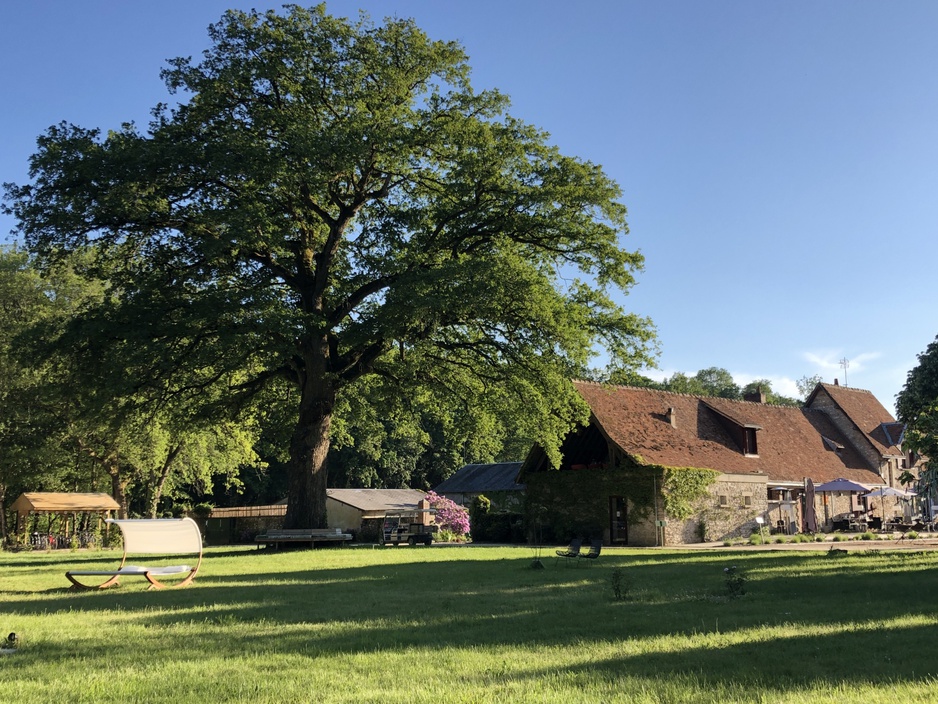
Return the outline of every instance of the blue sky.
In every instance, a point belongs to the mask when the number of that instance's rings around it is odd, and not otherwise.
[[[850,0],[766,2],[503,0],[337,1],[326,3],[333,15],[410,16],[434,39],[458,39],[469,52],[475,88],[497,88],[512,97],[512,114],[546,130],[563,152],[599,163],[622,187],[631,229],[625,246],[643,251],[647,266],[623,303],[630,310],[654,319],[662,348],[656,377],[714,366],[727,368],[739,383],[769,377],[776,391],[795,396],[794,379],[816,374],[845,383],[839,360],[848,359],[847,385],[871,390],[889,410],[909,371],[938,332],[932,288],[938,244],[938,3],[912,0],[895,3]],[[208,44],[206,28],[229,7],[266,9],[282,3],[199,0],[162,0],[158,3],[35,0],[0,4],[0,136],[0,181],[24,183],[36,136],[62,119],[86,127],[113,128],[130,119],[145,125],[151,107],[168,96],[158,74],[168,58],[199,54]],[[10,232],[14,221],[0,215],[0,234]]]

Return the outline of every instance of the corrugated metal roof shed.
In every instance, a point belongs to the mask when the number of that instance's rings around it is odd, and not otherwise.
[[[465,465],[435,488],[437,494],[454,493],[470,494],[500,491],[520,491],[525,489],[524,484],[519,484],[515,481],[521,466],[522,462],[507,462],[505,463],[477,464]]]

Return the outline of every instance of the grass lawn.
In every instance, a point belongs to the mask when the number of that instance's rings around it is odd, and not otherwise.
[[[393,702],[451,704],[462,702],[860,702],[938,702],[938,552],[789,552],[606,550],[594,566],[569,567],[545,555],[543,570],[530,569],[534,553],[529,548],[403,547],[380,549],[356,548],[269,552],[250,549],[209,549],[195,584],[180,590],[146,591],[144,579],[127,580],[120,588],[95,592],[70,592],[63,572],[74,567],[112,568],[120,555],[114,552],[0,553],[0,636],[15,630],[22,640],[18,652],[0,657],[0,702]],[[724,568],[733,565],[748,578],[742,598],[728,598]],[[616,599],[612,584],[617,574],[622,598]]]

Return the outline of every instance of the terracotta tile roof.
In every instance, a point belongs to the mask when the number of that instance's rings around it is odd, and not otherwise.
[[[903,455],[898,445],[903,429],[870,391],[837,385],[819,384],[820,389],[826,391],[829,396],[870,440],[878,452],[885,455]],[[809,404],[820,390],[816,388],[808,402]]]
[[[878,474],[870,469],[859,454],[823,411],[686,395],[641,388],[607,386],[586,382],[575,382],[577,390],[590,406],[595,421],[610,441],[626,453],[644,463],[673,467],[709,468],[726,473],[764,473],[770,482],[797,481],[809,476],[817,483],[843,477],[865,484],[883,484]],[[746,456],[731,428],[733,423],[756,428],[758,456]],[[669,420],[669,409],[674,409],[675,427]]]

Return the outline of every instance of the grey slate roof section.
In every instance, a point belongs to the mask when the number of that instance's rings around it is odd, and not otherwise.
[[[327,489],[327,496],[335,500],[363,511],[397,511],[416,510],[418,502],[426,496],[426,492],[418,490],[406,489]]]
[[[437,494],[480,493],[499,491],[519,491],[524,490],[525,486],[515,481],[521,466],[521,461],[489,464],[467,464],[445,480],[435,488]]]

